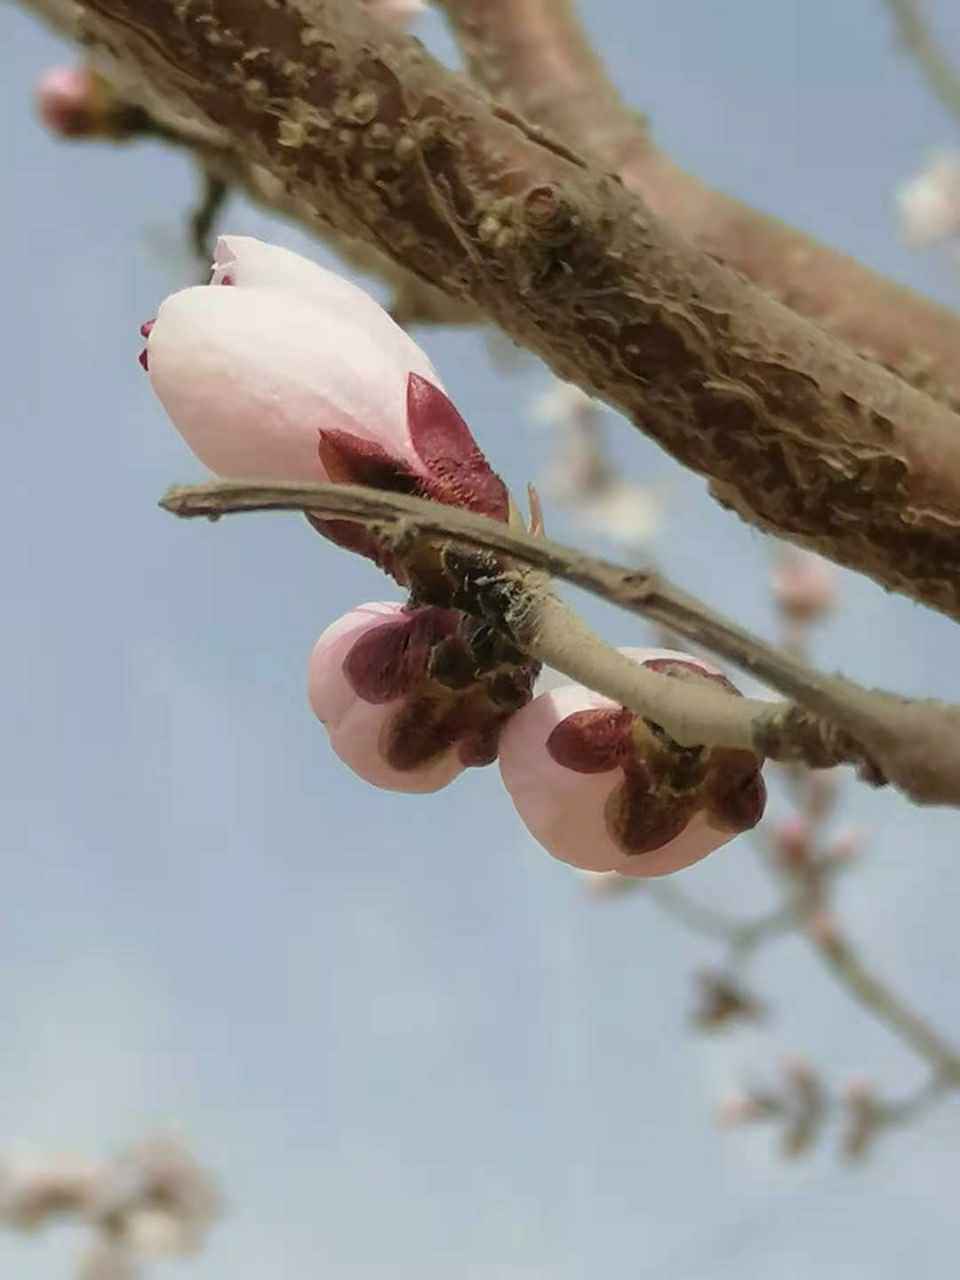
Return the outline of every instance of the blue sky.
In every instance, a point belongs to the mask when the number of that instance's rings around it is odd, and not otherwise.
[[[32,119],[31,85],[65,50],[23,12],[1,10],[5,166],[3,364],[7,452],[3,552],[7,731],[0,739],[7,894],[0,918],[0,1144],[101,1153],[157,1128],[179,1130],[222,1176],[230,1211],[202,1257],[168,1271],[200,1280],[329,1277],[457,1280],[612,1275],[698,1280],[759,1275],[791,1280],[900,1277],[923,1240],[932,1275],[951,1269],[956,1253],[955,1190],[960,1121],[955,1103],[882,1147],[866,1170],[850,1174],[827,1151],[793,1167],[777,1161],[768,1135],[720,1136],[710,1122],[716,1098],[733,1083],[769,1072],[784,1051],[809,1053],[836,1080],[865,1069],[893,1092],[920,1078],[913,1060],[831,986],[797,940],[765,952],[757,975],[779,1016],[751,1036],[705,1042],[686,1031],[691,973],[714,954],[636,897],[600,905],[526,836],[491,770],[472,773],[435,798],[377,794],[340,768],[305,703],[304,666],[315,635],[354,603],[394,596],[389,583],[282,516],[179,525],[155,507],[166,486],[204,474],[166,422],[136,362],[139,324],[192,273],[180,232],[195,180],[184,158],[154,145],[114,148],[58,146]],[[590,0],[586,19],[622,90],[653,119],[658,138],[698,174],[949,303],[959,290],[943,256],[910,254],[897,241],[892,192],[930,148],[957,143],[957,131],[895,48],[879,0],[782,0],[778,5],[676,0],[668,7]],[[956,818],[850,788],[844,816],[874,831],[865,869],[842,884],[842,908],[867,950],[943,1027],[960,1030],[955,988]],[[613,418],[610,443],[632,476],[669,486],[670,510],[655,552],[677,581],[769,633],[764,539],[709,502],[702,485]],[[940,617],[847,577],[842,611],[821,640],[822,660],[871,682],[960,698],[954,630]],[[543,433],[529,425],[529,406],[548,378],[532,360],[506,375],[477,334],[430,331],[421,339],[485,448],[515,490],[539,470]],[[731,904],[766,900],[744,840],[682,878],[689,890]],[[23,1280],[65,1275],[78,1237],[65,1229],[32,1241],[0,1236],[0,1269]],[[321,255],[301,233],[235,201],[223,226]],[[639,623],[587,602],[589,617],[620,643],[637,642]],[[451,45],[432,16],[418,28],[447,57]],[[938,4],[943,31],[960,52],[960,23]]]

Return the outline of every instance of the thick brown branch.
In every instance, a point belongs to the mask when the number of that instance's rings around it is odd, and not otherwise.
[[[697,734],[714,734],[713,741],[733,746],[750,746],[775,759],[800,760],[819,767],[850,761],[886,777],[918,802],[960,805],[960,708],[932,702],[910,701],[817,673],[802,661],[754,637],[656,575],[620,567],[466,511],[357,486],[311,486],[220,482],[170,491],[161,504],[176,515],[216,517],[232,512],[264,510],[308,510],[328,518],[347,517],[369,526],[403,552],[422,540],[453,542],[507,556],[515,562],[566,580],[631,611],[654,619],[750,671],[795,701],[799,706],[697,694],[697,706],[683,706],[672,698],[656,711],[677,741],[698,741]],[[635,667],[604,647],[603,658],[597,652],[597,639],[569,614],[554,618],[549,596],[526,620],[515,621],[522,643],[537,645],[536,656],[629,706],[631,696],[661,698],[663,680],[651,685]],[[649,701],[636,709],[653,714]],[[546,620],[551,624],[545,634],[538,632]]]
[[[615,170],[658,216],[701,249],[732,266],[799,313],[813,319],[858,350],[896,369],[912,380],[921,379],[955,403],[960,394],[957,370],[960,350],[960,316],[875,273],[849,257],[832,250],[791,227],[709,187],[681,169],[652,143],[641,118],[621,101],[587,39],[570,0],[439,0],[459,36],[472,76],[500,101]],[[934,75],[935,47],[919,37],[916,16],[908,27],[906,14],[916,14],[915,0],[886,0],[900,16],[901,29],[922,60],[942,99],[960,111],[960,84],[940,58]]]
[[[177,105],[224,129],[250,156],[345,235],[365,238],[454,296],[475,300],[521,343],[542,354],[558,373],[623,409],[685,464],[713,478],[715,495],[752,521],[790,536],[960,618],[960,422],[946,409],[850,351],[666,230],[619,183],[592,169],[444,70],[414,41],[390,31],[347,0],[193,0],[91,0],[86,11],[91,31]]]

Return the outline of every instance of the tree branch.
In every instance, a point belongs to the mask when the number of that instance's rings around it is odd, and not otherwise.
[[[665,624],[763,679],[800,705],[735,698],[711,689],[682,685],[644,670],[609,648],[551,595],[506,620],[523,648],[559,670],[663,724],[678,742],[747,747],[777,760],[800,760],[819,768],[842,762],[855,763],[875,780],[889,779],[917,802],[960,805],[960,708],[930,701],[911,701],[817,673],[801,660],[759,640],[656,575],[622,567],[459,509],[355,486],[220,482],[170,490],[160,505],[177,516],[214,518],[234,512],[269,510],[309,511],[324,518],[348,518],[370,528],[402,557],[421,543],[457,544],[508,557],[511,561],[571,582],[626,609]]]
[[[885,0],[894,22],[898,36],[906,50],[913,55],[933,92],[944,108],[960,120],[960,75],[936,40],[924,15],[919,0]]]
[[[960,421],[942,406],[854,354],[661,226],[634,196],[503,108],[492,105],[429,57],[418,43],[383,26],[349,0],[205,0],[90,0],[85,12],[89,32],[178,108],[227,131],[235,144],[343,235],[364,238],[457,298],[474,300],[522,344],[543,355],[558,373],[622,409],[686,465],[713,478],[715,496],[753,522],[782,533],[960,618]]]
[[[642,118],[622,102],[577,20],[573,0],[436,0],[449,17],[465,53],[471,75],[498,100],[614,170],[660,219],[705,252],[739,271],[800,314],[810,318],[864,354],[894,368],[911,381],[922,381],[955,405],[960,395],[957,363],[960,350],[960,316],[875,273],[849,257],[707,185],[680,168],[652,143]],[[924,39],[914,19],[910,44],[923,60],[943,99],[949,94],[960,111],[960,85],[941,59],[935,76],[932,61],[940,52]],[[901,16],[916,11],[915,0],[886,0]]]

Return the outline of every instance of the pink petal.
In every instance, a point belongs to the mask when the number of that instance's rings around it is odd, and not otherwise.
[[[149,369],[152,384],[173,422],[196,455],[216,473],[231,478],[319,481],[327,478],[318,457],[319,431],[339,429],[372,441],[411,465],[417,465],[406,427],[406,385],[408,370],[361,320],[336,309],[318,307],[296,295],[268,289],[196,287],[175,294],[163,303],[148,339]]]
[[[397,619],[404,607],[387,601],[360,606],[327,628],[316,644],[310,658],[308,680],[310,702],[315,713],[327,729],[332,747],[341,760],[363,779],[377,787],[407,793],[428,793],[441,789],[459,775],[464,768],[455,745],[417,769],[399,770],[389,764],[384,753],[384,743],[394,718],[405,706],[402,698],[387,703],[373,704],[358,697],[344,672],[344,662],[359,638],[375,628]]]

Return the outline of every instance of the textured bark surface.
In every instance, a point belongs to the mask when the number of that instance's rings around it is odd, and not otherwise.
[[[455,297],[475,301],[520,343],[541,354],[557,373],[617,406],[686,465],[712,478],[715,495],[749,520],[784,534],[960,618],[960,421],[939,403],[852,352],[662,226],[622,183],[590,165],[440,67],[417,42],[398,35],[344,0],[90,0],[85,21],[92,34],[179,108],[225,129],[299,201],[307,201],[339,232],[366,240]]]
[[[710,187],[683,170],[654,145],[643,118],[622,102],[578,21],[572,0],[439,0],[455,28],[473,78],[499,100],[611,168],[644,199],[651,211],[704,251],[742,272],[797,312],[815,320],[862,353],[894,368],[909,380],[924,384],[955,406],[960,398],[960,315],[875,272],[780,221]]]

